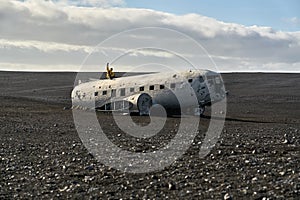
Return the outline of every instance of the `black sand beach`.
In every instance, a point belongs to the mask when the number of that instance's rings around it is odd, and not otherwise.
[[[34,73],[0,72],[0,167],[1,173],[0,199],[25,198],[46,199],[50,198],[123,199],[167,199],[299,199],[300,193],[300,89],[300,74],[281,74],[243,73],[223,74],[225,86],[229,92],[225,125],[218,143],[207,157],[200,159],[198,153],[201,146],[198,141],[202,139],[202,135],[197,136],[193,144],[184,155],[170,166],[161,171],[142,174],[128,174],[111,168],[100,163],[86,150],[77,133],[73,120],[70,96],[76,73]],[[133,151],[150,145],[141,143],[127,139],[122,142],[126,149]],[[172,127],[164,129],[165,140],[153,140],[154,148],[160,147],[162,143],[168,141]],[[110,125],[111,119],[110,114],[98,113],[98,119]],[[202,125],[199,129],[205,128],[209,120],[209,109],[201,121]],[[118,133],[113,126],[108,126],[115,132],[110,139],[118,144]],[[147,121],[147,117],[134,116],[135,120],[140,123]],[[170,125],[177,123],[177,118],[171,118],[167,120]]]

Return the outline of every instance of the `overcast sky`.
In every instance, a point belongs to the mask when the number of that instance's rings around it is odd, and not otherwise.
[[[266,0],[262,1],[212,0],[208,1],[200,0],[126,0],[81,0],[77,1],[63,0],[44,1],[40,0],[16,1],[0,0],[0,70],[61,71],[76,71],[82,68],[86,70],[103,70],[106,62],[112,62],[116,71],[129,71],[135,69],[154,71],[159,69],[172,67],[180,69],[193,68],[207,68],[220,71],[279,71],[300,72],[300,2],[295,0]]]

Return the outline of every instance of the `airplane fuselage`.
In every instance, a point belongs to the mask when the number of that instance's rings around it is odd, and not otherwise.
[[[72,92],[72,99],[73,107],[96,109],[106,111],[119,111],[126,110],[130,112],[138,112],[141,114],[149,114],[149,110],[152,105],[159,104],[169,111],[180,109],[201,109],[210,104],[222,100],[226,94],[220,75],[215,72],[207,70],[189,70],[191,71],[158,73],[152,74],[133,76],[102,80],[98,80],[77,85]]]

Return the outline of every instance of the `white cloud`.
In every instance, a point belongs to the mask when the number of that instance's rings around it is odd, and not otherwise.
[[[201,66],[207,66],[207,62],[202,59],[206,52],[199,53],[199,47],[182,34],[186,34],[199,43],[209,52],[221,70],[251,70],[255,69],[259,71],[276,69],[289,70],[293,67],[295,71],[300,71],[299,65],[300,61],[300,32],[288,32],[276,31],[269,27],[245,26],[238,24],[221,22],[215,19],[195,14],[177,15],[145,9],[136,9],[113,6],[124,6],[125,2],[121,0],[102,0],[98,1],[94,0],[71,1],[67,0],[51,1],[30,0],[25,2],[15,1],[0,1],[0,63],[11,63],[7,69],[11,66],[19,67],[23,64],[28,68],[31,64],[43,68],[56,69],[49,67],[54,65],[79,66],[85,57],[95,50],[94,46],[114,35],[127,30],[145,27],[160,27],[174,30],[174,32],[162,30],[144,29],[119,35],[103,43],[96,49],[95,54],[90,62],[91,65],[107,63],[99,58],[110,59],[110,54],[117,57],[133,49],[140,49],[131,51],[128,59],[123,59],[124,63],[119,63],[128,66],[133,59],[137,65],[138,61],[132,57],[143,57],[138,62],[161,62],[167,64],[169,59],[173,58],[172,52],[177,53],[184,57]],[[296,23],[300,20],[296,18],[290,20]],[[156,48],[161,50],[153,50],[149,51],[149,48]],[[175,31],[181,32],[176,35]],[[163,47],[167,51],[162,51]]]
[[[79,45],[63,44],[65,43],[48,42],[29,40],[14,40],[0,39],[0,49],[9,49],[13,48],[26,49],[36,49],[42,52],[46,52],[50,53],[56,51],[64,51],[68,52],[75,51],[81,51],[86,53],[90,53],[93,52],[94,47],[90,46]]]
[[[163,58],[171,58],[175,56],[171,53],[166,51],[161,51],[157,49],[135,49],[135,50],[128,52],[129,56],[153,56]]]
[[[70,71],[79,71],[80,69],[80,65],[68,65],[64,64],[60,65],[61,64],[53,65],[49,65],[45,64],[43,68],[38,64],[34,64],[14,63],[5,63],[1,62],[0,65],[0,70],[5,71],[9,70],[10,71],[20,71],[20,69],[24,70],[25,71],[49,71],[49,69],[53,70],[54,71],[61,71],[65,72]]]
[[[282,20],[294,26],[298,26],[299,28],[300,24],[300,19],[296,17],[291,17],[293,18],[286,18]]]
[[[69,5],[73,5],[87,7],[104,7],[121,6],[125,6],[126,4],[124,0],[74,0],[58,0],[57,2],[62,4],[63,3]]]

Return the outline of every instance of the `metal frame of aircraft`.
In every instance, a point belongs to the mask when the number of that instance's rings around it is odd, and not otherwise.
[[[225,98],[227,93],[225,90],[220,74],[209,70],[188,70],[190,71],[170,72],[165,72],[125,77],[119,77],[111,79],[100,80],[96,80],[80,84],[74,87],[71,95],[73,108],[90,109],[95,109],[99,111],[115,111],[127,113],[137,113],[140,115],[147,115],[151,114],[151,107],[155,105],[160,105],[164,107],[168,113],[184,112],[196,115],[200,115],[204,113],[206,107]]]

